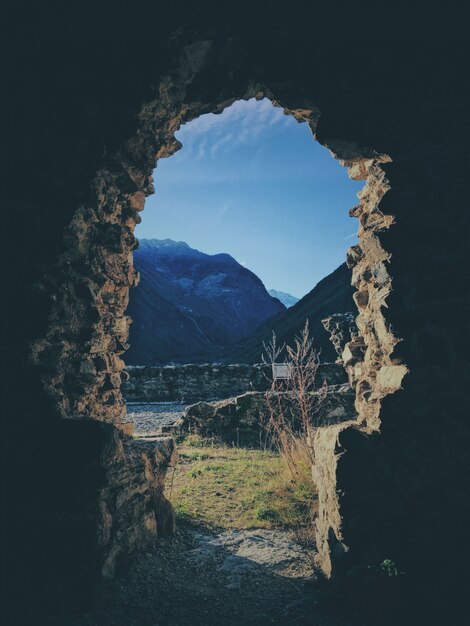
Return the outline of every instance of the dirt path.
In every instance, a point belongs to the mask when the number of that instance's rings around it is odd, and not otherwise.
[[[282,626],[360,626],[349,620],[341,619],[323,602],[319,586],[311,577],[311,568],[291,533],[284,531],[252,530],[211,531],[184,525],[178,529],[175,537],[158,540],[145,555],[138,560],[124,577],[120,577],[92,613],[79,618],[48,622],[48,626],[249,626],[277,625]]]

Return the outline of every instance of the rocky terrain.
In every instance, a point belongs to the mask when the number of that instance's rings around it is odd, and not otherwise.
[[[125,363],[141,365],[149,364],[201,362],[219,359],[239,340],[253,333],[257,327],[271,317],[285,310],[285,306],[277,299],[270,296],[260,279],[252,272],[241,265],[228,254],[209,255],[189,247],[186,243],[170,240],[142,239],[134,255],[134,263],[141,276],[137,287],[131,291],[128,312],[133,319],[129,338],[130,348],[125,355]]]
[[[274,330],[280,343],[292,344],[293,338],[303,329],[306,319],[309,320],[310,335],[314,340],[316,348],[321,350],[321,360],[325,362],[334,361],[337,355],[329,339],[328,333],[323,326],[322,319],[337,313],[343,313],[356,310],[356,306],[352,298],[353,290],[351,283],[352,272],[344,263],[333,272],[318,283],[313,289],[294,305],[270,319],[265,323],[253,334],[235,347],[227,358],[225,362],[240,363],[258,363],[263,350],[263,342],[269,342]]]

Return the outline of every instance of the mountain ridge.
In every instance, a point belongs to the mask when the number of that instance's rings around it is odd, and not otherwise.
[[[142,239],[138,249],[134,253],[134,264],[141,277],[139,285],[131,291],[128,312],[133,319],[130,329],[130,348],[123,357],[128,365],[198,362],[221,359],[236,342],[253,333],[256,328],[270,317],[285,310],[285,305],[270,296],[259,277],[236,261],[233,257],[225,253],[211,255],[192,248],[185,242],[176,242],[172,240]]]
[[[276,298],[288,308],[289,308],[298,302],[301,299],[294,296],[289,293],[281,291],[274,289],[269,289],[268,292],[272,297]]]

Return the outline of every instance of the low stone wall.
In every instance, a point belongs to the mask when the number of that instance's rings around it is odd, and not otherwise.
[[[170,402],[181,402],[187,404],[203,401],[217,400],[235,397],[251,391],[265,391],[269,386],[270,371],[268,367],[260,365],[232,364],[230,365],[188,365],[166,366],[130,366],[125,368],[130,378],[122,384],[123,394],[127,401]],[[347,376],[342,366],[334,363],[325,363],[320,365],[318,372],[319,383],[326,380],[329,385],[339,385],[347,382]]]
[[[114,445],[108,447],[110,453],[106,461],[106,483],[113,487],[104,489],[100,512],[101,547],[105,556],[102,566],[102,575],[108,579],[113,576],[124,554],[127,558],[137,549],[141,548],[158,536],[173,534],[175,527],[175,520],[172,506],[164,494],[164,483],[168,468],[176,464],[178,456],[174,440],[168,436],[150,439],[136,439],[125,437],[122,441],[117,439]]]
[[[183,419],[183,430],[207,437],[216,436],[229,445],[252,446],[258,446],[262,447],[269,444],[269,434],[265,427],[269,418],[269,411],[266,403],[265,394],[261,392],[248,392],[240,396],[213,402],[200,402],[188,407]],[[354,419],[356,415],[354,405],[355,393],[348,385],[344,384],[331,387],[314,420],[320,425],[329,425]]]

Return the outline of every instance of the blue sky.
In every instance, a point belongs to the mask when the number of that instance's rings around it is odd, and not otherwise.
[[[357,242],[358,220],[348,217],[348,209],[357,204],[357,194],[363,183],[350,180],[347,173],[313,137],[306,123],[300,124],[266,99],[259,101],[238,101],[218,115],[207,114],[182,126],[175,135],[184,147],[171,157],[159,160],[154,174],[156,194],[147,199],[141,223],[136,230],[137,237],[181,240],[206,253],[227,252],[259,276],[268,289],[273,288],[301,297],[344,261],[347,248]]]

